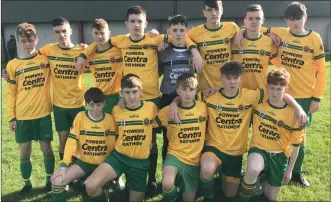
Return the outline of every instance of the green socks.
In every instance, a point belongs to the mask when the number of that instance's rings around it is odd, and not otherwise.
[[[30,158],[25,159],[21,158],[20,159],[20,168],[21,174],[26,185],[31,184],[30,178],[31,176],[32,169],[32,165],[30,159]]]
[[[52,175],[54,171],[55,161],[54,155],[52,154],[53,155],[45,156],[44,157],[44,165],[46,173],[46,183],[49,182]]]
[[[293,169],[293,173],[301,173],[302,169],[303,160],[304,160],[305,151],[305,147],[300,146],[299,153],[297,158]]]
[[[62,186],[58,185],[52,185],[52,200],[55,201],[66,201],[66,196],[65,185]]]
[[[207,180],[203,179],[200,175],[200,188],[199,192],[201,195],[202,196],[208,198],[213,198],[214,196],[214,188],[213,190],[214,182],[214,177],[213,177],[209,180]]]
[[[238,198],[240,202],[248,202],[250,198],[251,193],[255,190],[255,184],[257,183],[251,184],[247,184],[242,180],[240,188],[238,194]]]
[[[96,195],[92,196],[89,195],[89,196],[92,202],[93,201],[98,201],[103,202],[107,201],[107,198],[105,193],[101,188],[100,190]]]
[[[176,201],[179,196],[180,193],[178,191],[176,186],[174,184],[174,186],[171,191],[167,192],[164,190],[163,191],[165,199],[172,202],[172,201]]]

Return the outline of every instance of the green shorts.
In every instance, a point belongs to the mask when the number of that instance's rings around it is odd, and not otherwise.
[[[80,160],[81,159],[76,159],[74,163],[72,164],[77,165],[84,171],[86,177],[90,175],[99,165],[97,165],[86,163]]]
[[[193,166],[182,162],[175,156],[171,154],[167,154],[166,158],[164,162],[163,167],[167,165],[176,168],[178,171],[175,182],[176,186],[179,186],[182,193],[185,192],[197,192],[199,184],[200,168],[199,166]]]
[[[226,179],[228,179],[227,181],[240,184],[240,182],[242,166],[243,155],[235,156],[229,155],[223,152],[212,146],[205,146],[203,150],[203,153],[210,152],[214,154],[221,162],[221,165],[218,171],[221,176],[221,174],[225,175]]]
[[[55,125],[56,131],[69,131],[73,123],[73,121],[76,116],[80,111],[84,111],[85,109],[84,107],[74,108],[64,108],[53,105],[53,109],[54,115]]]
[[[284,152],[280,153],[270,153],[255,147],[254,147],[250,149],[249,148],[248,155],[252,153],[257,153],[261,155],[263,157],[264,161],[264,168],[263,172],[265,173],[265,178],[267,183],[273,186],[278,187],[282,186],[282,184],[283,176],[287,168],[288,163],[288,159],[285,155]]]
[[[105,163],[109,164],[114,170],[119,178],[123,172],[126,176],[126,184],[129,189],[130,190],[138,192],[145,192],[146,190],[147,184],[147,174],[149,170],[149,166],[150,162],[148,158],[146,159],[136,159],[132,158],[120,153],[115,150],[114,149],[110,155],[109,155],[105,161]]]
[[[53,140],[52,125],[51,116],[49,113],[49,115],[37,119],[29,120],[17,120],[17,127],[15,131],[15,137],[16,143],[24,143],[29,142],[33,140],[38,141],[42,141],[49,142]]]
[[[301,106],[307,115],[309,119],[307,126],[310,126],[312,123],[312,113],[309,113],[310,103],[311,105],[312,99],[313,98],[301,98],[299,99],[295,99],[297,103]]]
[[[105,105],[103,110],[106,114],[107,113],[111,114],[113,107],[117,105],[120,99],[120,97],[119,93],[115,93],[117,94],[110,95],[106,95],[105,98]]]
[[[160,108],[160,97],[156,97],[158,98],[148,99],[150,100],[146,100],[144,101],[149,101],[154,103],[157,107],[159,110]]]

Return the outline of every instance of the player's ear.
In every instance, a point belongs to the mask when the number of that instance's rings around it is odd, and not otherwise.
[[[306,15],[302,18],[304,18],[304,22],[306,22],[308,18],[308,15]]]
[[[37,45],[39,41],[39,38],[36,38],[35,41],[36,46]]]
[[[145,29],[147,27],[148,23],[148,21],[145,21]]]
[[[111,31],[109,29],[109,38],[111,35]]]
[[[69,34],[70,35],[72,35],[72,29],[70,27]]]
[[[128,21],[125,21],[125,24],[128,29]]]
[[[261,25],[264,24],[265,18],[263,16]]]
[[[167,33],[170,37],[170,28],[167,29]]]

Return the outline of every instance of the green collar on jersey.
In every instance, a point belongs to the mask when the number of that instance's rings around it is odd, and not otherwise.
[[[141,99],[140,103],[141,101],[141,105],[136,108],[129,108],[125,107],[127,110],[132,111],[136,111],[143,107],[144,103]]]
[[[269,100],[268,99],[268,103],[271,108],[278,109],[283,109],[287,107],[288,106],[285,102],[285,105],[281,107],[278,107],[271,104]]]
[[[133,40],[130,35],[129,38],[132,42],[137,43],[138,43],[143,40],[144,40],[146,35],[144,34],[143,38],[138,40]]]
[[[220,27],[215,29],[211,29],[207,28],[207,26],[208,25],[204,24],[204,28],[208,30],[209,31],[213,32],[217,31],[221,29],[223,25],[222,21],[220,24]]]
[[[290,31],[291,34],[296,37],[305,37],[311,34],[312,32],[312,30],[308,30],[306,29],[304,30],[308,31],[308,33],[304,35],[299,35],[295,34]]]
[[[27,60],[35,58],[38,54],[38,51],[37,54],[34,55],[30,57],[26,58],[21,58],[17,57],[17,59],[22,60]]]
[[[193,101],[193,105],[189,107],[178,106],[181,108],[187,110],[194,108],[196,105],[196,103],[194,99]]]
[[[63,48],[59,46],[59,45],[58,43],[58,47],[63,50],[69,50],[73,49],[77,47],[78,46],[74,44],[74,46],[70,48]]]
[[[222,89],[224,89],[224,88],[220,88],[219,91],[224,97],[228,99],[232,99],[236,98],[239,93],[239,87],[236,94],[236,95],[232,97],[224,95],[222,92]]]
[[[88,112],[88,110],[85,111],[87,117],[93,122],[97,122],[96,123],[103,121],[105,117],[105,112],[102,112],[102,118],[101,119],[97,121],[95,120],[91,117],[90,116]]]
[[[97,54],[100,54],[105,52],[111,49],[113,47],[110,43],[110,47],[109,48],[102,51],[98,51],[98,48],[96,51]]]
[[[262,33],[258,33],[260,34],[259,37],[255,38],[248,38],[246,35],[245,33],[244,36],[247,40],[251,41],[255,41],[261,39],[263,34]]]

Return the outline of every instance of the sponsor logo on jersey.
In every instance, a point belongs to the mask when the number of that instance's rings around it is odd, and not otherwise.
[[[109,136],[110,134],[110,130],[107,130],[104,132],[105,136]]]
[[[227,44],[231,41],[230,40],[229,38],[225,38],[224,41],[225,44]]]
[[[143,122],[145,126],[146,125],[150,125],[150,120],[147,118],[145,118]]]
[[[259,52],[261,56],[265,55],[265,51],[264,50],[260,50],[260,52]]]
[[[303,52],[307,52],[311,49],[307,46],[304,46],[303,50],[305,51]]]

